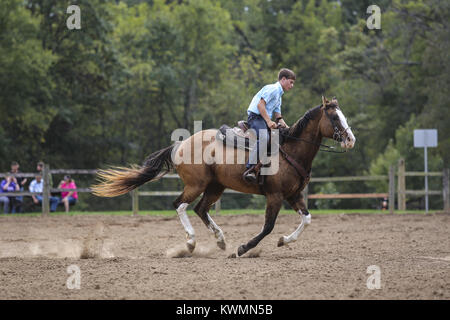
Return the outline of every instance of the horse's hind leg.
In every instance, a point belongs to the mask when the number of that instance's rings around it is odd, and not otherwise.
[[[237,256],[241,256],[251,249],[257,246],[260,241],[273,230],[275,223],[277,217],[282,205],[282,199],[281,195],[267,194],[267,203],[265,217],[265,223],[261,232],[247,243],[240,246],[237,252]]]
[[[225,188],[225,187],[220,184],[216,183],[212,183],[206,187],[203,196],[199,202],[194,209],[194,210],[202,220],[207,227],[213,232],[217,240],[217,244],[220,249],[225,250],[226,248],[225,238],[222,231],[218,225],[213,221],[208,212],[211,207],[221,196]]]
[[[174,207],[175,207],[181,222],[186,232],[187,240],[186,246],[191,253],[195,248],[195,232],[191,224],[187,214],[186,210],[189,204],[195,200],[203,191],[203,189],[198,187],[190,186],[186,185],[183,192],[173,203]]]

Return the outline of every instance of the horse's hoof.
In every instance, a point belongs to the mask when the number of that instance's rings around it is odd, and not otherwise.
[[[278,241],[278,242],[277,246],[280,247],[285,245],[284,238],[285,237],[281,237]]]
[[[190,240],[188,241],[187,241],[186,245],[189,252],[192,253],[194,251],[195,247],[195,241],[191,240]]]
[[[233,253],[229,255],[228,258],[237,258],[236,253]]]
[[[226,245],[225,241],[219,241],[218,240],[217,245],[220,249],[225,251],[226,249]]]
[[[244,245],[240,245],[237,252],[237,256],[239,257],[241,256],[247,252],[247,250],[246,250]]]

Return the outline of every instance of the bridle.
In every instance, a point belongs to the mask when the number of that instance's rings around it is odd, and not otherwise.
[[[342,142],[344,138],[344,133],[346,133],[346,131],[352,128],[349,126],[346,128],[340,131],[334,120],[331,116],[327,111],[327,109],[325,106],[324,111],[324,112],[328,119],[330,120],[331,124],[333,127],[334,128],[333,139],[334,140],[338,142]],[[340,110],[339,106],[336,106],[336,110]]]
[[[326,148],[324,149],[319,149],[319,151],[334,153],[345,153],[347,152],[346,148],[344,151],[334,151],[335,147],[320,143],[316,143],[305,139],[299,138],[280,132],[280,135],[284,136],[285,138],[292,139],[298,141],[302,141],[316,146]],[[340,130],[331,116],[327,111],[327,109],[325,105],[324,112],[325,114],[330,121],[331,124],[334,130],[333,136],[333,140],[337,141],[338,142],[342,142],[343,140],[343,134],[352,127],[348,127],[342,130]],[[337,110],[340,107],[336,106]]]

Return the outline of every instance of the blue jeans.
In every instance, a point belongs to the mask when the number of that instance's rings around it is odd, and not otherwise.
[[[4,214],[8,214],[9,212],[9,204],[10,202],[9,197],[4,196],[0,196],[0,203],[3,203],[4,210]]]
[[[50,210],[51,212],[55,212],[59,202],[59,198],[57,197],[50,196]],[[39,204],[42,204],[42,201],[43,197],[38,195],[36,197],[39,202]]]
[[[68,197],[69,205],[75,205],[77,201],[77,199],[76,199],[71,196]],[[63,203],[62,200],[64,199],[61,199],[60,201],[61,205]]]
[[[250,129],[254,129],[256,132],[257,140],[256,145],[256,149],[254,146],[249,155],[249,159],[246,165],[247,169],[253,165],[258,163],[259,159],[259,153],[260,145],[267,145],[269,141],[269,129],[265,121],[262,116],[254,113],[250,111],[247,121],[249,125]]]
[[[12,213],[20,213],[22,212],[23,196],[19,196],[12,198]],[[20,191],[23,192],[24,190],[23,186],[22,188],[21,186]]]

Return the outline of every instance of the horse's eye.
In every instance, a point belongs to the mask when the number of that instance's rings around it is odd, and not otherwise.
[[[340,118],[336,115],[334,115],[333,118],[334,121],[338,121],[339,119]]]

